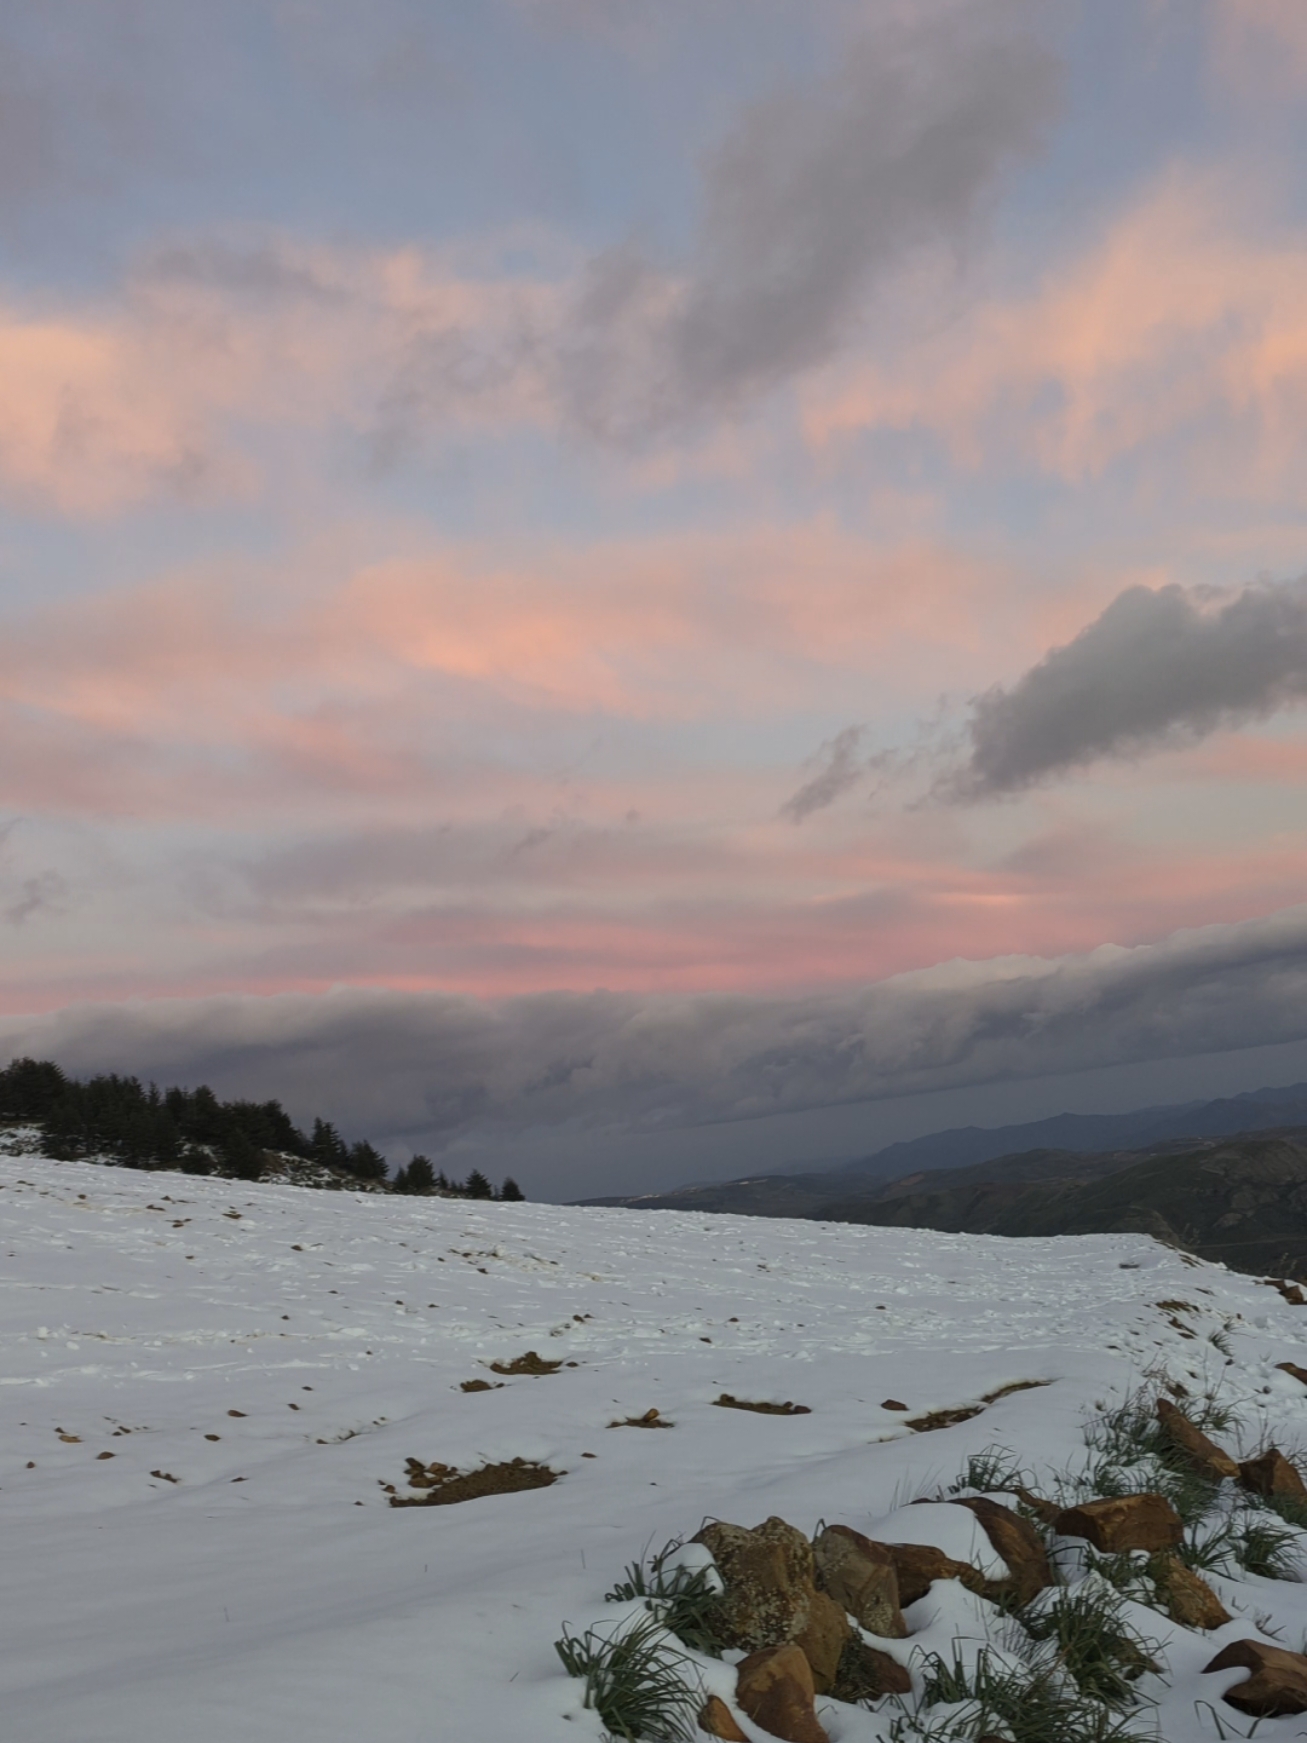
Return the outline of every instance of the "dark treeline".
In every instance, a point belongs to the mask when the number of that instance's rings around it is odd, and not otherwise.
[[[268,1151],[317,1163],[347,1183],[350,1179],[412,1195],[437,1194],[491,1200],[520,1201],[523,1195],[510,1178],[497,1193],[479,1169],[464,1182],[451,1181],[424,1156],[416,1156],[389,1181],[383,1155],[365,1139],[348,1144],[330,1122],[315,1118],[308,1136],[296,1126],[279,1101],[221,1101],[209,1087],[159,1089],[134,1077],[109,1074],[78,1081],[52,1062],[21,1057],[0,1071],[0,1122],[39,1126],[47,1153],[62,1160],[94,1156],[139,1169],[178,1169],[191,1174],[218,1174],[256,1181],[264,1171]]]

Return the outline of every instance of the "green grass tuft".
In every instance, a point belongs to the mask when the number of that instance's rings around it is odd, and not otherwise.
[[[596,1712],[613,1740],[657,1739],[659,1743],[694,1743],[695,1716],[702,1699],[702,1688],[687,1683],[686,1672],[694,1670],[688,1659],[668,1646],[665,1631],[653,1616],[609,1636],[592,1629],[577,1637],[565,1631],[554,1647],[567,1672],[585,1684],[584,1705]]]

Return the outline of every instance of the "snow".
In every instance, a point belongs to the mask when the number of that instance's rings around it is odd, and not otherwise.
[[[127,1171],[0,1155],[0,1492],[4,1732],[17,1743],[355,1743],[581,1743],[602,1733],[552,1651],[559,1633],[619,1619],[603,1596],[632,1559],[714,1516],[751,1526],[774,1513],[811,1532],[819,1519],[908,1536],[984,1562],[989,1547],[960,1508],[910,1505],[955,1478],[969,1454],[1001,1443],[1035,1469],[1079,1463],[1084,1415],[1159,1363],[1194,1388],[1216,1382],[1244,1403],[1247,1444],[1266,1431],[1291,1448],[1307,1430],[1307,1391],[1273,1364],[1305,1361],[1304,1316],[1267,1287],[1131,1235],[1023,1241],[707,1215],[393,1198]],[[1249,1579],[1217,1585],[1244,1613],[1212,1636],[1189,1634],[1148,1613],[1171,1665],[1169,1685],[1149,1679],[1166,1743],[1218,1735],[1203,1707],[1243,1673],[1201,1677],[1207,1658],[1269,1614],[1295,1649],[1307,1629],[1307,1585]],[[391,1509],[382,1483],[403,1486],[406,1457],[467,1467],[521,1455],[567,1473],[554,1487],[434,1509]],[[916,1635],[895,1653],[984,1633],[981,1600],[942,1581],[911,1612]],[[906,1402],[910,1416],[965,1404],[1030,1379],[1049,1384],[1005,1396],[965,1423],[918,1435],[884,1401]],[[530,1349],[573,1366],[471,1395],[459,1385]],[[833,1743],[873,1743],[885,1734],[875,1714],[822,1702]],[[713,1407],[719,1393],[809,1405],[812,1414],[779,1418]],[[1187,1340],[1156,1304],[1174,1297],[1197,1304]],[[607,1427],[656,1406],[672,1430]],[[1263,1721],[1258,1738],[1297,1736],[1302,1720]],[[708,1684],[730,1697],[729,1666],[715,1665]],[[1207,1339],[1228,1323],[1230,1358]]]

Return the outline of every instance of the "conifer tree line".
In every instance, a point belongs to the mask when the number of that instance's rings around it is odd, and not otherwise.
[[[83,1081],[70,1077],[54,1062],[18,1057],[0,1072],[0,1123],[39,1126],[47,1154],[60,1159],[96,1158],[139,1169],[178,1169],[191,1174],[217,1174],[244,1180],[260,1179],[268,1151],[319,1163],[347,1184],[351,1180],[409,1195],[443,1195],[486,1200],[521,1201],[524,1195],[510,1177],[497,1193],[483,1172],[475,1168],[464,1183],[449,1179],[426,1156],[416,1155],[391,1178],[382,1154],[366,1139],[348,1143],[331,1122],[315,1117],[309,1136],[297,1127],[279,1101],[220,1100],[210,1087],[161,1089],[131,1076],[99,1075]]]

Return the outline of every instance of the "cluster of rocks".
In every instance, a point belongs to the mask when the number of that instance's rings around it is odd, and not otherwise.
[[[955,1501],[974,1515],[1005,1571],[998,1578],[927,1543],[878,1543],[845,1525],[824,1526],[813,1540],[777,1516],[752,1529],[721,1522],[709,1523],[694,1539],[711,1553],[724,1587],[715,1607],[714,1630],[722,1645],[746,1653],[737,1668],[736,1706],[760,1728],[787,1743],[829,1743],[814,1706],[819,1694],[853,1702],[911,1691],[911,1679],[902,1662],[863,1636],[891,1641],[909,1636],[903,1610],[927,1594],[934,1581],[953,1579],[991,1601],[1022,1608],[1056,1582],[1043,1535],[1027,1516],[990,1498],[974,1497]],[[1066,1509],[1021,1489],[1016,1497],[1057,1536],[1081,1540],[1103,1554],[1140,1551],[1158,1603],[1175,1622],[1198,1631],[1222,1627],[1231,1620],[1215,1591],[1175,1553],[1185,1533],[1182,1519],[1165,1495],[1144,1493],[1090,1500]],[[1227,1704],[1256,1717],[1307,1711],[1307,1657],[1248,1638],[1228,1644],[1204,1669],[1209,1672],[1245,1666],[1251,1674],[1225,1694]],[[1273,1447],[1255,1459],[1236,1462],[1166,1399],[1158,1407],[1160,1424],[1176,1456],[1213,1481],[1231,1478],[1260,1496],[1307,1495],[1297,1469]],[[728,1705],[714,1695],[699,1715],[699,1729],[708,1735],[748,1743]]]

